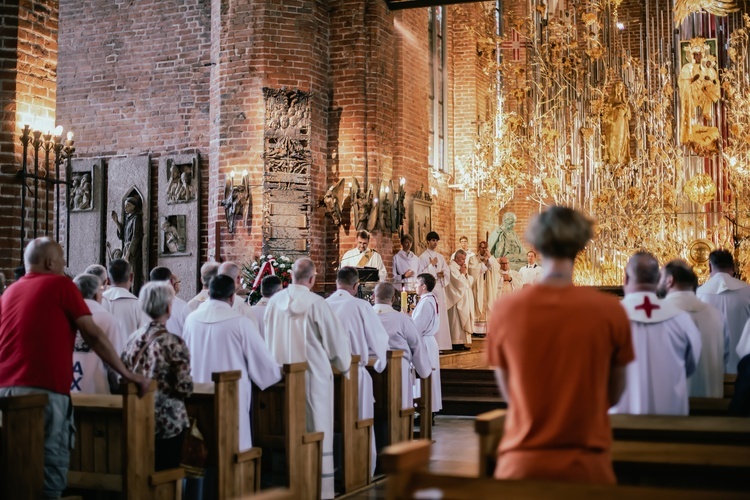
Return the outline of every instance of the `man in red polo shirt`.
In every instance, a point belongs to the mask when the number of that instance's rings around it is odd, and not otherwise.
[[[48,404],[45,410],[45,497],[59,498],[66,486],[70,450],[73,440],[73,409],[69,394],[73,378],[71,367],[76,330],[80,331],[85,341],[103,360],[126,380],[138,384],[142,395],[147,388],[149,380],[126,369],[103,331],[94,323],[90,312],[76,286],[63,273],[65,261],[61,247],[51,238],[38,238],[29,243],[24,254],[26,274],[0,298],[0,397],[42,392],[48,394]]]

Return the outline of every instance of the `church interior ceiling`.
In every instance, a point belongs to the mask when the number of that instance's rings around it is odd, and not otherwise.
[[[458,180],[466,193],[489,197],[499,211],[518,195],[538,205],[539,209],[557,203],[583,210],[597,222],[595,239],[578,261],[578,281],[587,284],[620,284],[626,258],[639,248],[651,251],[662,261],[680,257],[695,263],[698,273],[707,273],[707,265],[690,252],[700,240],[705,246],[735,249],[745,276],[750,274],[750,59],[748,52],[750,17],[744,11],[744,2],[629,0],[531,1],[527,13],[517,14],[518,9],[505,9],[500,19],[493,2],[486,2],[486,22],[472,27],[483,41],[477,49],[486,72],[493,76],[490,91],[495,97],[494,123],[484,126],[477,135],[473,155],[457,159]]]

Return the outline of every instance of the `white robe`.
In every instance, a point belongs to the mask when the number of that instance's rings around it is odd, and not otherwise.
[[[358,393],[358,419],[369,419],[374,418],[374,396],[372,379],[366,367],[371,356],[376,359],[374,369],[379,373],[385,369],[387,363],[388,335],[369,302],[355,297],[343,290],[338,290],[325,300],[349,334],[352,355],[360,355]],[[374,474],[377,455],[373,430],[371,427],[371,475]]]
[[[209,299],[209,289],[203,289],[194,297],[190,300],[187,304],[191,311],[195,310]]]
[[[439,324],[439,329],[436,336],[437,343],[440,350],[452,350],[452,345],[448,315],[448,308],[446,304],[445,288],[450,284],[450,269],[442,255],[432,250],[427,249],[419,256],[419,267],[418,274],[427,273],[433,275],[436,279],[436,285],[432,292],[436,297],[438,304],[438,311],[440,319]],[[432,258],[437,258],[438,262],[436,267],[429,262]],[[437,273],[442,271],[444,274],[442,279],[437,277]]]
[[[184,300],[176,296],[175,296],[172,302],[171,314],[165,326],[166,326],[167,331],[179,337],[183,337],[183,331],[185,322],[187,317],[192,311]]]
[[[638,292],[626,295],[622,302],[630,320],[635,358],[626,368],[626,388],[619,402],[610,409],[610,413],[670,415],[688,415],[689,408],[688,401],[687,379],[695,370],[701,351],[700,333],[687,313],[670,304],[659,300],[653,292]]]
[[[500,266],[497,260],[490,255],[485,263],[481,262],[476,256],[469,260],[469,272],[474,279],[472,290],[474,295],[474,325],[473,332],[480,334],[487,334],[487,322],[490,310],[498,295],[498,284],[500,277]]]
[[[190,315],[185,324],[183,338],[191,354],[191,373],[195,383],[207,383],[212,381],[211,377],[213,372],[238,370],[242,372],[239,388],[240,399],[239,404],[239,444],[241,452],[252,447],[252,439],[250,422],[251,410],[252,382],[262,390],[281,380],[281,371],[280,366],[271,354],[253,323],[232,309],[228,303],[222,301],[209,299],[204,305]]]
[[[142,310],[139,305],[138,298],[125,288],[113,286],[103,293],[109,301],[109,311],[118,321],[122,329],[128,336],[143,326],[149,324],[151,320]]]
[[[697,289],[696,294],[699,299],[716,307],[724,316],[729,339],[729,358],[725,366],[726,373],[737,374],[737,365],[740,359],[737,355],[736,349],[744,327],[750,316],[750,286],[743,282],[725,273],[716,273],[701,286]]]
[[[499,272],[498,285],[498,298],[508,295],[522,288],[524,283],[522,278],[518,271],[512,270],[503,271],[502,268]],[[510,274],[510,281],[505,281],[504,277]]]
[[[282,364],[301,362],[308,362],[307,381],[307,432],[324,432],[322,474],[322,499],[334,498],[333,423],[333,376],[331,365],[348,375],[351,362],[351,349],[347,333],[325,300],[304,286],[292,284],[273,296],[268,304],[264,319],[264,326],[266,333],[266,343],[278,362]]]
[[[728,338],[725,334],[725,322],[723,317],[717,309],[709,304],[703,302],[691,291],[676,291],[668,294],[664,302],[675,306],[684,311],[688,312],[701,335],[701,343],[702,347],[699,361],[696,370],[688,380],[689,397],[695,397],[722,398],[724,390],[724,369],[726,360],[728,356]]]
[[[254,323],[256,327],[260,330],[260,328],[257,323],[256,316],[251,311],[251,306],[245,302],[245,297],[235,294],[232,306],[232,309],[249,319]]]
[[[102,360],[85,342],[78,331],[76,335],[75,349],[73,355],[73,381],[70,392],[77,392],[89,394],[110,394],[110,390],[107,367]],[[127,341],[128,336],[122,329],[115,317],[100,304],[94,300],[84,299],[91,313],[93,322],[103,331],[117,353],[121,353]]]
[[[387,272],[381,256],[375,249],[367,249],[366,251],[371,251],[371,256],[364,266],[359,265],[359,263],[362,258],[362,253],[356,248],[346,251],[341,260],[339,269],[346,266],[357,267],[372,267],[378,269],[379,281],[387,281]]]
[[[449,285],[446,289],[446,306],[448,310],[449,325],[452,344],[460,345],[471,344],[474,322],[474,299],[472,289],[474,278],[469,274],[461,274],[459,264],[453,260],[449,263],[450,279]]]
[[[747,323],[746,323],[735,351],[739,358],[740,359],[750,354],[750,321],[749,319]]]
[[[542,279],[543,269],[539,264],[536,263],[532,265],[526,265],[519,269],[518,272],[524,285],[530,285],[538,283]]]
[[[419,264],[419,258],[412,252],[407,253],[402,250],[393,256],[393,283],[397,286],[402,285],[408,290],[415,290],[416,286],[416,276],[418,272]],[[411,277],[402,279],[401,276],[410,270],[414,273]]]
[[[435,337],[440,328],[440,323],[442,319],[437,311],[437,297],[431,292],[421,296],[412,315],[415,326],[419,334],[423,337],[432,369],[431,383],[432,391],[432,412],[439,412],[442,408],[442,398],[440,372],[439,347]],[[424,416],[421,418],[428,418],[431,416]]]
[[[268,302],[271,298],[262,297],[256,304],[250,307],[249,311],[256,323],[259,329],[261,335],[265,340],[264,320],[264,316]]]
[[[388,349],[393,350],[399,350],[404,352],[402,359],[402,409],[413,408],[413,393],[412,388],[416,380],[413,374],[414,368],[422,379],[430,376],[432,369],[424,340],[417,330],[413,322],[408,315],[394,310],[392,306],[385,304],[376,304],[372,307],[388,335]]]

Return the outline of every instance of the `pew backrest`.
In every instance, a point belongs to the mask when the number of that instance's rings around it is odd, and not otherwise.
[[[47,393],[34,394],[4,397],[0,398],[0,411],[2,415],[0,422],[0,498],[27,500],[34,500],[43,497],[44,471],[44,411],[48,401]]]

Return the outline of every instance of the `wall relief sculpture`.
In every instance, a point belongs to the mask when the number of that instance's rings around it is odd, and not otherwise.
[[[161,225],[161,229],[162,233],[160,253],[164,256],[182,255],[186,253],[187,240],[186,233],[186,215],[171,215],[163,218]]]
[[[107,241],[107,247],[109,259],[122,258],[130,262],[134,276],[133,287],[133,293],[137,294],[144,282],[143,243],[144,230],[142,209],[144,205],[144,201],[137,189],[132,188],[124,198],[122,205],[122,212],[120,216],[114,209],[111,213],[111,218],[114,223],[119,240],[119,247]]]
[[[71,175],[70,200],[70,211],[81,211],[92,210],[94,206],[92,195],[92,172],[73,172]]]
[[[264,89],[266,100],[266,112],[265,149],[263,156],[265,163],[266,171],[296,174],[308,174],[312,161],[312,154],[309,148],[310,124],[310,114],[309,95],[298,90],[290,91],[283,88],[279,90]]]
[[[235,224],[237,220],[244,220],[245,227],[249,227],[250,213],[250,204],[251,196],[248,175],[243,175],[240,184],[234,184],[233,176],[228,176],[225,183],[223,200],[221,203],[225,210],[225,218],[227,223],[229,234],[235,233]]]
[[[169,180],[166,188],[167,190],[166,196],[168,204],[191,202],[196,199],[196,191],[193,180],[196,178],[195,165],[193,162],[184,164],[179,164],[171,159],[166,162],[167,168],[167,177]]]

